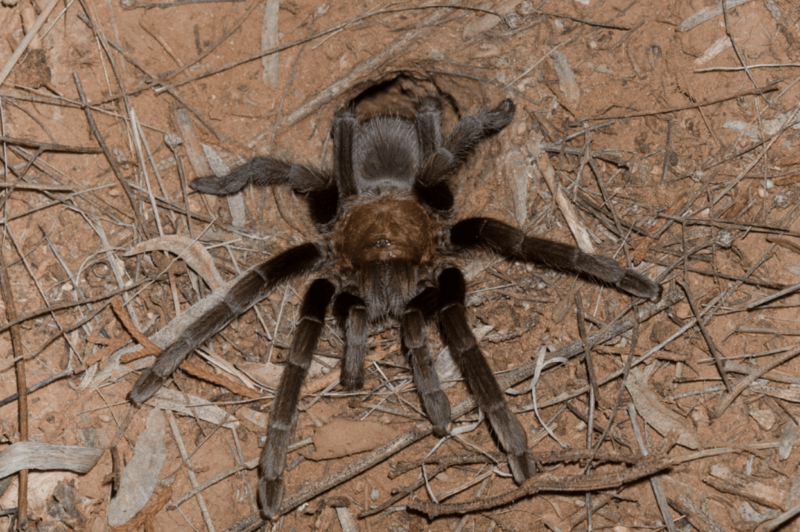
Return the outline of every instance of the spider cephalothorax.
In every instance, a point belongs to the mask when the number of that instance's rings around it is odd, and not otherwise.
[[[535,462],[527,444],[526,431],[509,408],[469,326],[465,305],[466,286],[461,271],[453,265],[470,250],[485,249],[515,260],[532,262],[590,277],[639,297],[651,298],[660,295],[660,287],[639,273],[619,267],[614,260],[586,254],[571,246],[525,235],[521,230],[490,218],[469,218],[454,222],[452,189],[457,186],[455,172],[484,137],[500,131],[512,121],[515,105],[507,99],[494,109],[463,117],[447,137],[442,134],[442,108],[438,98],[425,98],[418,104],[415,118],[380,117],[361,123],[351,108],[342,109],[332,121],[333,168],[322,170],[269,157],[255,158],[224,177],[197,178],[191,188],[218,196],[238,192],[251,182],[257,185],[285,185],[306,196],[311,216],[321,233],[321,240],[289,249],[247,271],[226,296],[185,331],[138,380],[129,398],[139,404],[152,396],[190,352],[263,297],[274,285],[303,274],[314,273],[317,277],[306,290],[288,360],[272,406],[267,438],[259,471],[259,500],[266,516],[276,516],[280,510],[287,450],[295,429],[301,388],[330,308],[345,333],[345,350],[340,382],[347,389],[363,388],[366,341],[369,325],[389,319],[399,323],[402,352],[406,355],[424,408],[438,435],[446,435],[450,421],[449,401],[441,388],[426,342],[427,323],[437,323],[440,334],[507,455],[514,481],[520,483],[535,474]]]
[[[416,265],[433,260],[434,246],[433,223],[427,211],[409,194],[384,194],[365,202],[350,206],[346,215],[336,236],[336,249],[342,261],[350,268],[358,268],[370,262],[394,260],[404,260]]]

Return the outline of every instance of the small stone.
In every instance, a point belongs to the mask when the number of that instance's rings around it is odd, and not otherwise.
[[[732,244],[735,238],[734,233],[728,230],[722,230],[717,234],[716,241],[717,245],[724,248],[729,248]]]
[[[787,195],[783,193],[775,195],[774,202],[774,206],[780,209],[785,209],[790,205],[790,201]]]
[[[710,422],[709,414],[706,408],[701,405],[697,405],[699,406],[694,407],[690,415],[695,423],[704,423],[706,424]]]
[[[774,427],[776,421],[776,417],[772,410],[765,408],[766,409],[752,410],[750,413],[751,417],[755,420],[762,429],[769,431]]]
[[[535,11],[535,8],[533,2],[527,0],[522,2],[516,6],[516,11],[519,15],[524,16],[529,15]]]

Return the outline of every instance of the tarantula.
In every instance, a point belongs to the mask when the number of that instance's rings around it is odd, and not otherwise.
[[[426,97],[419,102],[412,120],[387,115],[360,122],[351,106],[336,113],[332,124],[333,168],[327,171],[270,157],[257,157],[222,177],[205,177],[194,180],[190,187],[200,192],[218,195],[235,194],[251,182],[259,186],[285,185],[306,196],[311,218],[322,235],[319,241],[295,246],[250,269],[220,303],[191,325],[138,380],[129,396],[132,403],[143,403],[158,390],[190,352],[259,300],[277,284],[309,272],[318,275],[305,292],[288,359],[272,406],[265,448],[260,462],[258,496],[264,513],[271,518],[279,512],[284,490],[283,478],[288,447],[295,431],[300,391],[330,308],[344,331],[345,347],[340,383],[347,390],[363,388],[365,349],[369,325],[390,319],[399,322],[402,353],[407,357],[421,401],[437,436],[446,435],[450,421],[450,404],[440,385],[426,341],[426,325],[437,321],[440,334],[504,449],[515,482],[520,483],[536,474],[535,460],[527,444],[526,431],[508,406],[470,328],[465,305],[465,281],[461,271],[450,262],[472,250],[485,249],[508,258],[581,274],[645,299],[660,295],[660,287],[635,271],[619,267],[616,261],[583,253],[572,246],[525,235],[521,230],[490,218],[468,218],[452,223],[454,174],[481,140],[504,129],[513,119],[516,105],[507,99],[494,108],[463,117],[446,138],[442,131],[442,104],[438,98]]]

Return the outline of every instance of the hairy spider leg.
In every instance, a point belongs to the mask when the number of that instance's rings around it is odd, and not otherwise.
[[[351,107],[345,107],[336,113],[334,117],[331,132],[333,143],[333,166],[334,178],[339,187],[339,191],[344,198],[358,194],[358,190],[355,179],[355,173],[353,157],[355,138],[360,125],[357,118]]]
[[[446,211],[452,208],[454,201],[453,194],[448,182],[449,175],[465,162],[468,156],[474,152],[476,146],[487,137],[500,131],[510,123],[514,116],[515,106],[511,100],[505,100],[494,109],[466,116],[461,119],[446,140],[443,140],[441,130],[442,110],[440,100],[433,98],[425,98],[419,104],[416,119],[416,126],[425,160],[417,176],[414,188],[417,197],[431,208],[440,211]]]
[[[434,362],[428,349],[426,335],[426,323],[435,313],[438,302],[439,291],[429,286],[407,304],[400,321],[401,350],[409,362],[416,387],[428,417],[433,425],[434,434],[438,437],[444,437],[447,433],[451,418],[451,413],[449,400],[442,390]]]
[[[449,184],[445,178],[449,168],[453,165],[454,157],[444,146],[442,130],[442,104],[437,98],[423,98],[417,107],[417,113],[415,117],[415,123],[424,161],[416,177],[414,185],[414,192],[418,198],[432,209],[440,211],[446,211],[452,208],[454,203],[454,196]]]
[[[446,434],[450,419],[450,407],[448,399],[442,390],[434,364],[427,346],[426,333],[426,324],[435,313],[438,302],[438,290],[430,286],[411,300],[406,306],[400,319],[401,350],[409,362],[414,381],[426,412],[434,427],[435,434],[440,437]],[[346,390],[355,390],[363,388],[368,315],[363,299],[348,292],[343,292],[336,296],[333,306],[333,312],[345,333],[345,351],[340,380]]]
[[[441,337],[449,349],[479,406],[488,419],[507,455],[510,468],[516,482],[521,483],[530,478],[536,473],[536,463],[532,453],[528,447],[526,433],[516,416],[510,409],[490,368],[480,349],[467,321],[465,302],[466,287],[462,273],[456,268],[446,268],[439,276],[440,301],[439,322]]]
[[[317,269],[325,259],[319,245],[307,243],[287,250],[245,272],[238,281],[225,296],[185,329],[173,343],[162,352],[155,364],[143,372],[127,397],[135,404],[140,404],[152,397],[190,353],[209,338],[221,330],[233,319],[264,297],[268,291],[278,283]]]
[[[295,192],[306,196],[312,221],[318,225],[324,225],[332,221],[337,214],[339,205],[337,184],[330,173],[308,165],[296,164],[274,157],[257,157],[232,170],[228,175],[219,177],[213,176],[197,178],[190,183],[190,187],[199,192],[221,196],[234,194],[239,192],[250,183],[260,187],[282,185],[292,188]]]
[[[431,97],[427,97],[420,100],[416,108],[415,124],[422,152],[423,158],[427,158],[431,156],[443,146],[442,119],[442,105],[439,99]]]
[[[264,513],[271,518],[279,513],[284,491],[283,475],[286,465],[287,451],[295,430],[301,389],[318,343],[324,324],[325,316],[335,291],[333,283],[326,279],[317,279],[308,288],[302,302],[300,316],[287,361],[274,400],[269,419],[266,442],[260,462],[259,471],[258,497]]]
[[[365,302],[359,297],[348,292],[343,292],[336,296],[333,307],[333,312],[345,334],[345,343],[344,358],[341,368],[340,382],[346,390],[361,390],[364,385],[364,368],[368,323],[368,317]]]
[[[477,145],[489,136],[497,133],[506,127],[512,121],[516,107],[513,101],[506,99],[493,109],[466,116],[460,120],[445,142],[445,148],[455,157],[455,164],[460,165],[473,153]]]
[[[450,230],[451,243],[465,248],[480,247],[489,249],[514,260],[537,263],[553,269],[573,272],[591,277],[638,297],[645,298],[659,297],[662,288],[646,277],[632,270],[621,268],[613,259],[587,254],[572,246],[526,235],[520,230],[497,220],[489,218],[471,218],[456,223]]]

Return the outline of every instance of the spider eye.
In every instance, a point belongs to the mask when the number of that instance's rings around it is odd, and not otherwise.
[[[391,241],[385,237],[381,237],[375,241],[374,246],[376,248],[385,248],[391,246]]]

